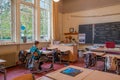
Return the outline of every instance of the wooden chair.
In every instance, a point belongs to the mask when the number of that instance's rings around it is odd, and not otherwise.
[[[35,80],[35,76],[34,78],[33,74],[23,74],[25,75],[18,76],[11,80]]]
[[[59,58],[60,58],[60,63],[62,63],[62,61],[67,61],[68,64],[69,64],[69,54],[70,54],[70,51],[68,50],[67,51],[60,51]],[[66,63],[66,62],[65,63]]]

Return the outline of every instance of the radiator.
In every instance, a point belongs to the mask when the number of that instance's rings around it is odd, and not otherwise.
[[[16,54],[14,52],[12,53],[0,54],[0,59],[2,59],[6,60],[5,67],[10,67],[15,66],[16,63],[15,58]]]

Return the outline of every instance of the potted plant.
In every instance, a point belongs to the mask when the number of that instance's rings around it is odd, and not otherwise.
[[[24,43],[28,42],[27,41],[27,35],[26,37],[27,33],[25,25],[21,25],[21,37]]]
[[[24,36],[22,36],[23,42],[26,43],[27,41],[27,36],[26,35],[27,33],[26,28],[23,33]]]

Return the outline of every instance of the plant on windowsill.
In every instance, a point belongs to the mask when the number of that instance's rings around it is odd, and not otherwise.
[[[22,36],[23,42],[24,43],[28,42],[27,41],[27,31],[25,29],[23,33],[24,36]]]

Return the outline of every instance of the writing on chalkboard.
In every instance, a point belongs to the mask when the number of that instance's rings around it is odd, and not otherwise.
[[[102,43],[103,44],[108,41],[111,41],[117,43],[115,44],[120,44],[120,22],[111,22],[107,23],[104,23],[94,24],[94,27],[93,24],[91,24],[79,25],[79,33],[85,33],[86,34],[86,38],[85,41],[86,39],[85,43],[94,43],[101,44]]]
[[[120,22],[112,22],[110,23],[103,23],[95,24],[94,31],[94,43],[98,43],[96,44],[103,43],[104,45],[105,42],[110,41],[117,43],[115,44],[120,44]]]

